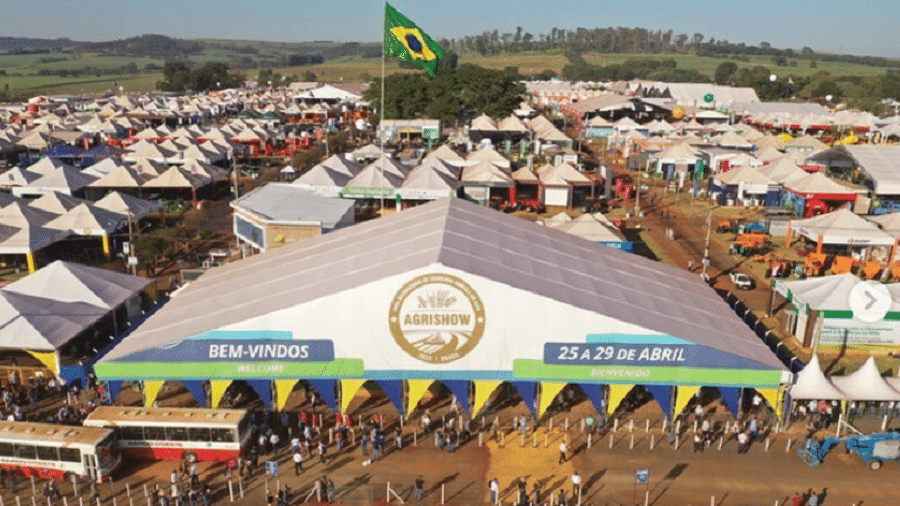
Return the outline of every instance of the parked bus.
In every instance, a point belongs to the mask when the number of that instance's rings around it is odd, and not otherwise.
[[[114,431],[104,428],[80,427],[35,423],[1,421],[0,426],[0,467],[23,477],[33,476],[45,479],[70,480],[75,476],[93,481],[103,482],[108,480],[111,474],[121,462],[121,456],[115,444],[116,437]]]
[[[252,425],[248,411],[243,410],[189,408],[152,408],[109,406],[101,406],[94,410],[83,422],[84,426],[112,428],[117,432],[119,449],[127,456],[142,459],[157,460],[216,461],[226,461],[243,453],[251,445]]]

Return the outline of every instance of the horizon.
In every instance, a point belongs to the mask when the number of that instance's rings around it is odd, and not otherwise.
[[[891,36],[900,11],[900,2],[883,5],[875,0],[862,2],[873,7],[849,12],[823,8],[812,13],[805,3],[788,5],[772,0],[759,0],[752,6],[726,5],[708,0],[688,0],[677,5],[644,6],[600,5],[584,0],[570,0],[564,10],[548,5],[522,7],[509,0],[498,0],[490,10],[479,10],[482,4],[473,0],[461,0],[441,11],[398,0],[391,4],[434,38],[458,39],[497,29],[501,33],[515,31],[517,26],[536,37],[557,28],[569,30],[578,28],[633,27],[689,34],[700,33],[706,37],[757,46],[766,41],[774,48],[799,50],[807,46],[819,53],[900,58],[900,41]],[[272,0],[266,10],[234,0],[199,0],[189,5],[171,0],[161,0],[153,3],[129,2],[128,19],[110,15],[111,0],[77,3],[64,0],[37,0],[9,6],[0,21],[1,36],[46,39],[69,39],[80,42],[105,42],[152,34],[190,40],[204,39],[282,43],[335,42],[379,43],[384,3],[337,0],[325,5],[316,5],[317,14],[304,17],[303,6],[286,0]],[[704,12],[704,20],[685,16],[683,12]],[[468,11],[478,11],[475,23]],[[296,11],[298,16],[277,15]],[[319,19],[334,20],[323,24]],[[97,24],[98,19],[111,21]]]

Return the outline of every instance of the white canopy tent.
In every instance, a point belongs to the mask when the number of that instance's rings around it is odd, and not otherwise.
[[[831,379],[834,385],[846,394],[847,399],[857,401],[900,401],[900,392],[892,388],[882,376],[875,362],[874,357],[870,357],[863,366],[852,374],[845,376],[832,376]]]
[[[812,241],[818,242],[820,237],[823,244],[858,246],[892,246],[895,239],[880,229],[874,224],[846,209],[840,209],[833,212],[801,220],[791,220],[791,229]]]
[[[115,191],[110,193],[95,203],[97,207],[126,216],[130,215],[132,220],[138,220],[152,213],[158,212],[161,207],[158,203],[145,200],[120,192]]]
[[[795,374],[795,381],[790,390],[790,395],[793,400],[841,400],[846,399],[846,395],[837,388],[824,374],[820,366],[817,355],[813,355],[811,361],[799,372]]]

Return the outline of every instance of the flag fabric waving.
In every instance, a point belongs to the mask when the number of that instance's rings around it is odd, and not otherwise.
[[[438,67],[444,56],[443,48],[418,28],[416,24],[411,21],[386,2],[385,7],[385,24],[384,39],[385,53],[396,57],[403,61],[417,64],[428,72],[433,78],[436,74]]]

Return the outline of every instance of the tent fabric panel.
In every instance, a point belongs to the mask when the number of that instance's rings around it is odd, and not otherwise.
[[[335,409],[337,408],[335,390],[336,380],[325,379],[327,380],[308,380],[308,382],[318,393],[320,397],[330,408]],[[361,384],[349,393],[347,403],[349,403],[352,399],[361,385]],[[346,394],[346,390],[343,390],[343,379],[342,381],[342,396]],[[342,409],[341,412],[345,413],[346,409]],[[346,380],[350,382],[355,380]]]

